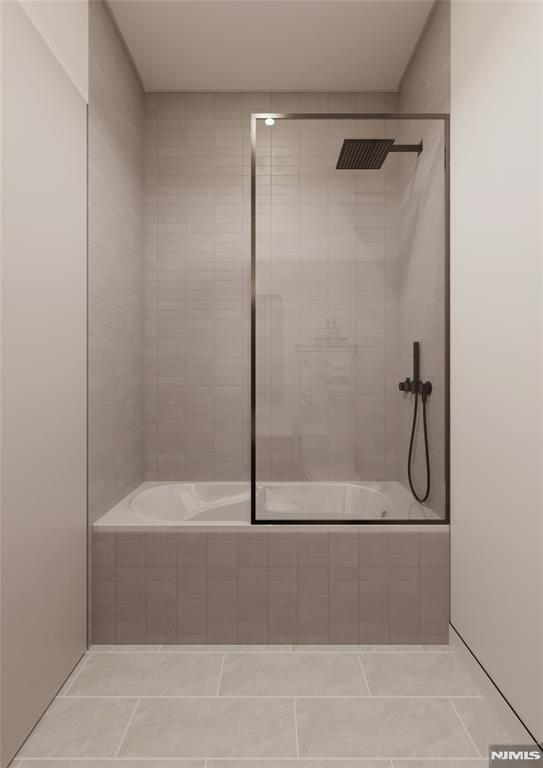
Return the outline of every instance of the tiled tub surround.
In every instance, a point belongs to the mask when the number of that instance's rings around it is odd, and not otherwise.
[[[106,647],[92,646],[16,758],[20,768],[47,764],[47,768],[178,768],[439,768],[485,768],[488,744],[511,741],[448,646],[298,646],[185,646],[167,645]]]
[[[443,643],[447,641],[449,608],[448,526],[425,526],[415,530],[399,526],[387,529],[379,525],[366,528],[300,527],[197,529],[137,532],[118,530],[93,532],[92,605],[93,642],[111,644],[169,644],[383,643]]]
[[[89,518],[92,523],[145,478],[144,420],[144,94],[137,75],[114,24],[106,3],[95,0],[89,4],[89,36],[88,183],[88,283],[89,447]]]

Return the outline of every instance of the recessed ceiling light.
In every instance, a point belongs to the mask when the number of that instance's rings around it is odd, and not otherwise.
[[[275,120],[273,118],[269,117],[265,119],[265,124],[268,126],[272,126],[275,124]]]

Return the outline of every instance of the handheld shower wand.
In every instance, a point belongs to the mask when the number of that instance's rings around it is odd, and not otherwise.
[[[420,378],[420,342],[413,342],[413,381],[408,378],[403,382],[399,382],[399,390],[406,393],[411,393],[415,394],[415,398],[408,456],[408,479],[411,490],[416,500],[421,503],[427,500],[430,494],[431,482],[429,447],[427,417],[427,400],[432,391],[432,385],[430,381],[422,382]],[[416,428],[418,412],[418,404],[419,394],[422,401],[423,425],[424,440],[425,446],[426,474],[427,479],[425,493],[420,497],[414,487],[412,473],[412,463],[414,450],[414,440]]]

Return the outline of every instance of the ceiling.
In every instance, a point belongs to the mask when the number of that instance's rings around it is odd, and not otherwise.
[[[432,0],[110,0],[110,6],[142,79],[146,90],[206,90],[325,91],[396,90],[408,61],[433,5]]]

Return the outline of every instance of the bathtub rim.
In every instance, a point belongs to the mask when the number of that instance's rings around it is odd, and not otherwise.
[[[373,520],[321,520],[317,521],[307,520],[284,520],[277,522],[265,520],[254,522],[213,522],[207,521],[200,523],[164,523],[147,519],[135,524],[118,522],[106,523],[100,522],[116,510],[120,511],[124,507],[130,510],[132,500],[140,493],[151,488],[166,485],[188,483],[188,481],[172,480],[162,480],[158,481],[144,481],[114,505],[91,525],[92,533],[119,532],[144,533],[217,532],[221,531],[238,532],[250,532],[267,528],[271,532],[283,532],[297,530],[304,530],[311,526],[319,531],[342,531],[351,526],[369,525],[376,533],[386,531],[392,524],[397,532],[415,532],[418,526],[430,531],[432,525],[437,531],[449,526],[448,519],[392,519],[385,522],[379,519]],[[232,484],[246,483],[250,487],[250,481],[241,481],[193,481],[189,484],[203,483]],[[363,482],[345,481],[346,483],[363,485]]]

